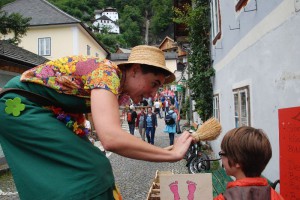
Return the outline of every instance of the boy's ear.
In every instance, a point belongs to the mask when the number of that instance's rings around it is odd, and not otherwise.
[[[242,166],[238,163],[235,163],[235,167],[240,169],[241,167]]]

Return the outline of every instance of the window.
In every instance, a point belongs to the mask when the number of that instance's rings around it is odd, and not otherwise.
[[[91,48],[88,44],[87,47],[87,55],[91,55]]]
[[[219,38],[220,40],[221,35],[220,26],[220,15],[219,4],[219,0],[212,0],[210,4],[211,12],[211,35],[213,43],[214,45]]]
[[[246,87],[245,87],[233,90],[234,102],[234,109],[235,127],[248,126],[250,126],[250,105],[249,90],[248,86]]]
[[[99,57],[99,54],[97,53],[94,54],[96,55],[94,56]]]
[[[235,10],[237,11],[241,10],[241,8],[245,7],[247,5],[248,1],[249,0],[235,0],[236,2]]]
[[[51,54],[51,38],[49,37],[45,37],[47,38],[38,38],[38,55],[43,56],[50,56]]]
[[[219,94],[217,94],[213,96],[213,117],[219,121],[220,121],[219,105]]]

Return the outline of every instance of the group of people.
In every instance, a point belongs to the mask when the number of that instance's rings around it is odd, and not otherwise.
[[[160,110],[157,109],[155,105],[158,100],[156,100],[153,107],[154,107],[154,113],[152,107],[140,107],[140,111],[137,115],[136,109],[134,105],[130,105],[129,109],[126,116],[127,116],[127,120],[129,128],[129,132],[134,136],[135,128],[138,129],[140,135],[143,142],[147,137],[147,142],[151,144],[154,144],[155,136],[156,129],[158,125],[158,119],[157,115],[159,115],[160,119],[164,118],[160,116]],[[165,125],[164,132],[169,133],[170,145],[174,144],[175,133],[181,133],[180,127],[179,122],[180,124],[180,114],[173,104],[172,106],[171,104],[169,111],[166,113],[165,118]]]
[[[97,136],[105,149],[125,157],[154,162],[175,162],[181,160],[194,140],[189,132],[184,132],[175,140],[170,134],[170,143],[174,145],[170,151],[154,145],[154,132],[157,125],[156,114],[152,114],[152,108],[148,108],[147,113],[143,110],[136,116],[138,124],[143,121],[146,126],[145,131],[148,143],[135,137],[123,130],[119,124],[119,105],[129,105],[130,99],[135,103],[141,102],[143,98],[153,98],[161,85],[170,83],[175,80],[174,74],[166,67],[164,53],[158,48],[145,45],[141,45],[132,48],[128,61],[117,65],[109,60],[82,56],[71,56],[47,62],[26,71],[20,76],[16,76],[7,83],[0,94],[0,142],[9,166],[12,172],[20,198],[25,200],[52,199],[62,200],[67,199],[99,199],[103,200],[122,199],[120,192],[115,185],[115,181],[110,163],[107,157],[87,139],[83,113],[92,113],[93,122]],[[270,144],[266,136],[262,131],[249,127],[230,130],[223,138],[220,155],[227,174],[235,176],[237,180],[229,184],[226,192],[216,199],[257,199],[254,195],[259,195],[260,199],[279,199],[279,195],[267,185],[266,179],[259,178],[272,155]],[[165,128],[169,134],[175,132],[174,125]],[[176,114],[171,108],[168,112],[172,117],[177,118]]]

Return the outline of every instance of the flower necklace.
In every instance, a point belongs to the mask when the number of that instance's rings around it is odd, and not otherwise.
[[[55,114],[56,118],[62,122],[77,135],[81,137],[86,136],[89,132],[87,128],[85,128],[85,118],[83,114],[81,113],[68,113],[66,112],[61,108],[53,106],[49,106],[51,107],[45,107],[50,110]]]

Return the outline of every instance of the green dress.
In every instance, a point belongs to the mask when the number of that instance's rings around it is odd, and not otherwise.
[[[11,169],[18,192],[21,199],[36,200],[44,199],[54,200],[76,199],[80,200],[89,199],[121,199],[119,193],[115,191],[115,184],[112,170],[109,160],[100,150],[87,140],[83,133],[78,134],[80,121],[75,117],[90,111],[90,90],[98,88],[109,90],[118,96],[121,73],[116,65],[107,60],[101,60],[96,58],[74,57],[68,57],[38,66],[23,73],[21,77],[16,77],[7,83],[5,88],[18,88],[42,95],[60,103],[63,108],[44,107],[22,96],[12,92],[3,95],[0,99],[0,141],[7,161]],[[16,97],[22,101],[15,104],[23,104],[24,110],[13,112],[8,108]],[[63,112],[65,108],[76,111],[76,113]],[[60,113],[55,113],[54,109],[59,109]],[[60,119],[62,112],[65,117]]]

